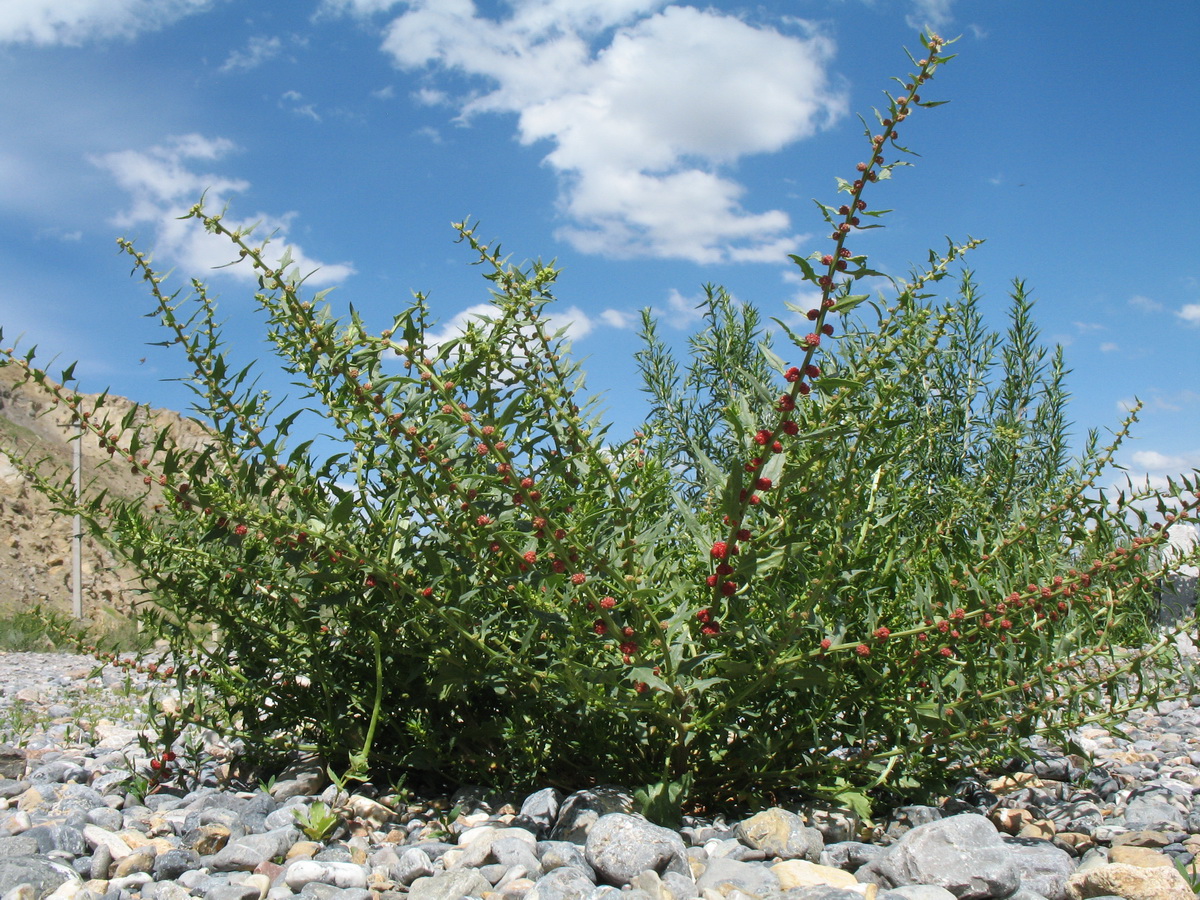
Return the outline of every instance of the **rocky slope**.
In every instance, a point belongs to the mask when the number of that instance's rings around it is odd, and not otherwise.
[[[44,473],[59,471],[69,477],[73,455],[71,417],[67,410],[56,407],[47,391],[31,383],[21,384],[21,374],[15,365],[0,367],[0,616],[40,602],[67,614],[71,608],[71,517],[55,511],[52,505],[15,466],[13,461],[38,460]],[[135,580],[100,543],[88,537],[83,540],[82,586],[84,616],[101,624],[113,612],[127,612],[139,596]],[[142,496],[146,491],[142,473],[133,473],[127,466],[114,464],[93,435],[86,435],[82,441],[83,482],[123,497]],[[201,426],[170,411],[155,410],[138,414],[147,434],[168,425],[184,444],[204,441]],[[118,419],[135,405],[124,397],[108,396],[101,410]],[[85,395],[88,410],[93,406],[97,395]]]

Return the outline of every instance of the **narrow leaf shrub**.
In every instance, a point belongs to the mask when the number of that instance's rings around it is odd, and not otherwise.
[[[1195,479],[1181,478],[1168,495],[1132,490],[1112,499],[1101,482],[1133,417],[1106,447],[1095,433],[1071,456],[1063,355],[1040,345],[1028,290],[1014,284],[1007,330],[988,328],[971,272],[952,273],[977,240],[949,246],[903,280],[882,279],[853,241],[883,214],[866,200],[904,163],[896,127],[920,107],[931,76],[949,59],[939,38],[923,37],[924,54],[867,131],[868,154],[833,205],[818,205],[830,233],[825,248],[792,259],[820,301],[772,320],[716,287],[707,289],[702,326],[679,361],[645,315],[639,363],[650,409],[644,428],[629,437],[611,435],[584,393],[581,371],[547,314],[558,272],[542,262],[516,268],[467,221],[455,227],[491,286],[492,313],[439,343],[423,296],[375,334],[353,310],[340,321],[321,293],[308,298],[298,273],[198,204],[189,214],[259,273],[256,301],[277,361],[296,388],[278,400],[224,350],[215,305],[202,285],[170,295],[147,254],[121,241],[154,299],[169,345],[184,353],[209,443],[190,447],[98,415],[14,349],[6,354],[107,441],[114,463],[141,471],[158,505],[92,494],[80,512],[137,569],[151,598],[144,620],[170,643],[177,680],[195,699],[192,714],[218,718],[259,756],[312,749],[349,776],[520,786],[628,783],[660,818],[685,801],[707,806],[783,797],[833,798],[865,809],[873,796],[929,796],[962,769],[1020,752],[1028,735],[1059,737],[1081,721],[1109,721],[1177,686],[1158,677],[1172,641],[1151,631],[1160,523],[1196,514]],[[67,482],[38,474],[26,468],[65,511],[75,508]]]

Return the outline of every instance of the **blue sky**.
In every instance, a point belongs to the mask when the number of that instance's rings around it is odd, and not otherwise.
[[[14,0],[0,8],[0,327],[77,367],[83,386],[179,409],[188,403],[180,359],[147,343],[159,339],[148,298],[114,241],[130,236],[181,284],[199,276],[218,294],[234,354],[259,356],[263,327],[252,311],[253,281],[239,267],[212,270],[230,254],[177,216],[204,192],[235,221],[261,221],[287,243],[340,310],[352,302],[378,330],[420,290],[448,331],[488,300],[486,286],[449,224],[470,215],[517,260],[558,259],[558,308],[617,435],[628,433],[644,414],[633,360],[638,310],[653,307],[665,334],[683,342],[703,283],[718,283],[773,316],[804,297],[786,255],[822,249],[823,228],[809,199],[836,200],[834,176],[850,177],[866,150],[857,114],[870,115],[925,24],[960,42],[924,97],[952,101],[905,122],[902,139],[922,157],[872,194],[871,203],[897,210],[859,242],[876,267],[900,276],[947,236],[987,238],[971,259],[994,322],[1002,325],[1011,279],[1025,278],[1045,340],[1066,348],[1076,430],[1115,427],[1135,395],[1147,406],[1121,460],[1135,473],[1158,477],[1200,466],[1200,241],[1195,86],[1200,80],[1200,3],[1168,0],[1133,18],[1130,4],[1095,0],[772,0],[695,5],[646,0],[296,0],[272,3],[223,0]]]

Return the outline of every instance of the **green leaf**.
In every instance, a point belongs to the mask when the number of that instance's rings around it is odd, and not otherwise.
[[[803,256],[793,254],[788,256],[802,271],[804,279],[812,283],[816,283],[818,277],[811,263]]]
[[[839,391],[853,392],[863,388],[862,382],[850,379],[834,377],[822,377],[816,380],[815,385],[821,393],[830,394]]]
[[[833,308],[833,312],[843,314],[852,310],[868,299],[870,295],[866,294],[844,296],[839,299]],[[859,272],[865,272],[866,270],[860,269]]]

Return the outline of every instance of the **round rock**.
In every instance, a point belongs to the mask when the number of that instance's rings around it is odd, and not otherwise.
[[[641,818],[623,813],[613,813],[599,817],[590,830],[585,845],[585,857],[602,881],[617,886],[628,884],[633,877],[644,871],[652,870],[662,875],[674,862],[674,869],[683,873],[690,871],[685,859],[686,848],[682,839],[676,832],[653,824]]]

